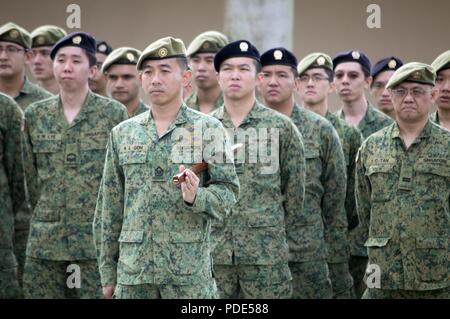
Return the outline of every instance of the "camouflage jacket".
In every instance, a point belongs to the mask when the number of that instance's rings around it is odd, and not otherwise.
[[[200,111],[200,107],[197,94],[194,92],[186,99],[185,103],[191,108],[195,110]],[[222,93],[221,93],[215,102],[213,109],[211,112],[212,113],[224,104],[223,95]]]
[[[256,102],[252,109],[239,127],[235,129],[230,117],[223,106],[211,114],[220,120],[226,128],[233,143],[244,143],[244,148],[239,151],[235,158],[235,164],[241,187],[240,197],[236,205],[232,209],[231,215],[225,222],[214,224],[212,238],[214,245],[213,258],[215,264],[273,265],[287,263],[289,259],[289,243],[292,249],[292,255],[296,257],[297,251],[303,247],[297,232],[300,232],[298,225],[303,225],[309,218],[303,207],[304,203],[305,181],[304,147],[301,135],[293,124],[287,117]]]
[[[136,116],[145,112],[149,110],[149,107],[141,100],[136,109],[130,118]]]
[[[102,175],[108,135],[112,128],[127,118],[126,108],[114,101],[89,92],[82,108],[70,126],[64,115],[59,95],[33,104],[25,112],[25,123],[23,148],[25,179],[29,193],[31,207],[33,211],[30,223],[30,231],[27,249],[27,256],[52,260],[85,260],[96,259],[92,235],[92,224],[99,185]]]
[[[369,264],[379,266],[381,285],[381,289],[426,290],[438,289],[449,286],[449,264],[450,200],[450,132],[429,121],[407,151],[406,150],[397,124],[392,124],[369,138],[362,145],[357,159],[356,178],[356,198],[358,211],[367,240],[365,245],[368,249]]]
[[[103,286],[117,283],[129,285],[148,284],[170,284],[177,285],[196,284],[212,278],[212,270],[210,243],[211,219],[223,220],[237,199],[239,192],[239,183],[232,160],[231,147],[221,123],[211,117],[190,109],[183,103],[175,119],[163,135],[158,136],[153,118],[149,111],[128,120],[113,129],[108,146],[104,173],[96,212],[97,220],[94,224],[95,239],[99,250],[99,267]],[[181,164],[189,167],[203,160],[208,163],[208,170],[200,175],[201,181],[194,204],[190,206],[183,201],[181,190],[173,184],[172,177],[177,174]],[[202,138],[210,133],[216,137],[215,143],[207,142]],[[214,161],[207,148],[212,146],[216,147],[215,155],[219,160]],[[177,154],[180,146],[185,149],[184,154]]]
[[[19,106],[9,97],[0,93],[0,272],[4,269],[11,269],[17,265],[13,252],[14,217],[25,198],[23,172],[20,144],[21,126],[23,114]]]
[[[24,110],[31,104],[48,98],[53,97],[53,95],[47,91],[32,83],[25,77],[25,82],[18,95],[14,98],[17,104]]]

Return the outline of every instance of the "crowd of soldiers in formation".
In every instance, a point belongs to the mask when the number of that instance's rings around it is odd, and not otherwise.
[[[274,298],[449,298],[450,136],[450,50],[443,53],[430,65],[417,62],[404,63],[399,57],[390,56],[372,64],[364,52],[354,49],[339,53],[333,58],[322,52],[311,53],[300,60],[285,47],[273,48],[261,54],[249,40],[231,41],[221,32],[207,31],[197,36],[186,48],[182,40],[167,36],[152,43],[142,51],[129,47],[114,48],[84,32],[67,33],[61,28],[45,24],[30,33],[12,22],[0,26],[0,298]],[[203,171],[194,171],[195,156],[172,158],[177,129],[184,129],[183,144],[194,153],[196,146],[197,127],[218,131],[214,157],[202,151]],[[264,172],[265,163],[248,161],[251,144],[276,138],[278,147],[270,149],[276,160],[276,171]],[[256,141],[239,140],[239,134],[254,129],[274,129]],[[342,105],[336,113],[331,112],[327,97],[335,91]],[[232,146],[240,141],[244,143],[233,155]],[[37,83],[26,79],[26,66]],[[172,180],[177,173],[181,181],[177,187]],[[244,162],[236,162],[237,154],[243,155]],[[376,105],[367,100],[368,91]]]

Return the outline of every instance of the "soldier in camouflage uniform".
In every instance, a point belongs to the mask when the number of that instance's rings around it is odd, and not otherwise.
[[[17,263],[13,249],[14,225],[14,217],[25,198],[22,159],[21,155],[20,144],[22,113],[19,106],[9,97],[0,92],[0,299],[20,297],[20,292],[17,269]]]
[[[93,75],[89,80],[89,87],[93,92],[102,96],[107,97],[107,88],[106,90],[107,81],[106,77],[102,71],[102,67],[104,62],[109,55],[113,50],[110,44],[105,41],[101,40],[97,40],[96,47],[96,55],[95,53],[97,67]]]
[[[363,92],[369,88],[372,81],[370,74],[371,64],[368,58],[363,52],[355,51],[348,51],[339,54],[333,59],[334,75],[334,84],[339,97],[343,103],[343,108],[335,114],[360,131],[364,139],[375,132],[392,123],[392,119],[375,108],[370,105]],[[355,247],[359,255],[352,255],[350,259],[350,271],[354,280],[354,288],[356,297],[360,299],[365,289],[365,284],[362,279],[364,275],[367,263],[367,256],[366,249],[359,244],[359,248]],[[355,244],[364,243],[367,238],[362,238],[363,235],[359,226],[356,226],[350,233],[350,237]]]
[[[230,218],[223,223],[213,225],[214,258],[214,272],[221,298],[290,298],[292,294],[292,276],[288,265],[289,249],[286,234],[293,234],[299,230],[298,224],[307,220],[304,204],[305,178],[304,148],[301,135],[291,121],[283,115],[264,106],[255,99],[255,91],[260,65],[260,56],[256,48],[249,41],[241,40],[229,44],[216,54],[214,62],[215,68],[219,75],[219,82],[224,95],[225,104],[211,114],[223,123],[234,142],[244,144],[243,150],[239,151],[236,158],[236,168],[241,186],[241,194],[238,202],[232,209]],[[266,155],[270,149],[270,159]]]
[[[51,96],[51,94],[31,83],[25,76],[25,64],[29,62],[32,56],[30,49],[31,45],[31,37],[27,31],[14,23],[8,23],[0,27],[0,64],[7,66],[0,69],[0,92],[12,97],[19,106],[24,110],[32,103],[47,98]],[[30,210],[24,201],[23,204],[16,213],[15,218],[14,249],[18,263],[19,284],[22,280],[23,269],[25,261],[25,253],[28,235],[28,229]]]
[[[36,28],[31,34],[32,45],[31,46],[33,54],[30,65],[30,69],[35,79],[40,87],[53,94],[59,94],[59,87],[53,72],[53,63],[50,57],[51,50],[54,44],[67,34],[65,30],[56,26],[46,25]]]
[[[107,77],[107,91],[109,96],[120,102],[127,107],[128,114],[130,118],[147,111],[148,107],[140,98],[140,94],[139,90],[140,86],[139,75],[136,69],[136,64],[141,53],[142,52],[136,49],[127,47],[122,47],[115,50],[107,57],[102,66],[102,73]]]
[[[436,87],[439,91],[439,95],[436,100],[437,111],[431,115],[431,119],[440,126],[450,130],[450,50],[441,54],[431,65],[435,70],[437,74],[436,81]]]
[[[449,262],[450,200],[450,132],[431,122],[428,117],[429,110],[437,95],[437,90],[433,89],[436,75],[433,69],[428,65],[414,62],[406,64],[395,72],[386,87],[390,90],[397,122],[370,136],[365,140],[358,154],[356,173],[356,200],[363,231],[368,239],[365,244],[368,250],[369,264],[366,280],[368,286],[362,298],[450,298]]]
[[[305,213],[309,218],[299,223],[295,234],[301,234],[301,238],[289,238],[302,245],[291,251],[289,264],[294,280],[294,298],[351,298],[352,279],[349,272],[348,263],[349,256],[347,238],[347,220],[345,210],[346,178],[345,161],[339,137],[331,124],[325,119],[320,116],[297,105],[294,99],[294,92],[298,86],[304,86],[309,82],[309,77],[305,80],[303,75],[297,84],[297,59],[294,54],[283,47],[270,49],[261,56],[262,70],[260,89],[266,105],[290,117],[302,135],[305,147],[306,172],[305,205]],[[325,76],[319,80],[325,81]],[[315,76],[312,81],[317,81]]]
[[[403,65],[403,62],[399,58],[393,57],[387,57],[379,61],[372,67],[371,72],[372,81],[370,87],[370,92],[374,100],[376,107],[382,112],[390,117],[395,120],[395,114],[388,90],[385,88],[387,83],[395,71]]]
[[[23,152],[26,183],[29,193],[32,210],[24,276],[24,293],[27,298],[101,298],[101,287],[92,234],[92,223],[97,195],[103,169],[108,134],[113,127],[127,118],[126,109],[119,103],[102,97],[89,91],[88,78],[95,70],[95,38],[85,33],[80,32],[70,34],[60,40],[51,50],[51,57],[54,62],[55,76],[60,86],[60,95],[35,103],[25,110],[24,148]],[[66,283],[70,266],[79,267],[74,280],[74,289]]]
[[[141,74],[142,85],[151,102],[151,110],[133,118],[114,128],[109,141],[103,179],[96,214],[99,226],[94,224],[95,236],[99,250],[99,265],[104,295],[109,299],[113,294],[117,298],[217,298],[217,289],[212,273],[210,238],[212,220],[223,221],[236,200],[239,192],[239,184],[232,160],[231,147],[223,127],[219,121],[187,107],[182,100],[183,86],[190,81],[191,74],[188,68],[185,48],[182,40],[166,37],[149,45],[140,56],[137,67]],[[208,163],[207,171],[198,177],[189,169],[192,164],[202,162]],[[172,177],[186,168],[187,176],[180,189],[173,184]],[[202,139],[210,130],[215,138],[214,157],[207,150],[208,142]],[[180,147],[184,149],[184,154],[177,154]]]
[[[194,84],[195,82],[195,92],[190,95],[186,100],[186,104],[190,107],[206,114],[210,113],[223,105],[223,96],[217,78],[213,63],[215,54],[229,42],[227,37],[223,34],[216,31],[207,31],[197,36],[191,43],[187,49],[187,55],[189,58],[189,63],[192,69]]]

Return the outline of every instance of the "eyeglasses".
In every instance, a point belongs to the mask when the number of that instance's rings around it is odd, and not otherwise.
[[[0,54],[3,54],[1,53],[6,52],[7,55],[11,55],[19,53],[17,52],[25,51],[24,49],[18,48],[11,46],[9,46],[5,48],[4,47],[0,47]]]
[[[404,88],[396,88],[398,89],[393,89],[391,90],[396,98],[405,98],[408,94],[408,93],[414,98],[418,98],[422,97],[425,93],[429,92],[429,90],[425,90],[421,88],[413,88],[409,90]]]
[[[314,83],[315,83],[326,80],[329,80],[328,77],[316,74],[315,74],[311,76],[307,75],[303,75],[299,76],[300,83],[301,82],[302,82],[306,83],[310,81],[311,78]]]

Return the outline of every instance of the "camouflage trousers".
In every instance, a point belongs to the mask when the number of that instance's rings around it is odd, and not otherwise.
[[[367,267],[368,259],[367,257],[359,256],[350,256],[349,265],[350,272],[353,278],[354,288],[353,290],[354,298],[361,299],[363,294],[367,287],[364,281],[365,272]]]
[[[354,298],[353,291],[353,280],[351,275],[349,271],[349,265],[347,261],[343,263],[328,263],[329,272],[332,285],[333,295],[333,299],[350,299]]]
[[[279,265],[214,265],[213,273],[216,280],[220,299],[235,299],[239,298],[246,299],[286,299],[291,297],[292,291],[292,278],[291,273],[287,264]]]
[[[16,257],[18,264],[18,278],[20,286],[22,286],[23,275],[26,256],[26,249],[28,238],[29,231],[27,230],[20,230],[16,229],[15,231],[14,238],[14,253]]]
[[[217,288],[214,279],[207,281],[209,282],[190,285],[177,286],[175,285],[157,285],[153,284],[129,285],[118,284],[115,289],[114,296],[115,299],[217,299]]]
[[[376,289],[371,289],[367,288],[364,293],[362,299],[450,299],[450,287],[445,287],[447,288],[432,290],[421,291],[413,290],[398,290]]]
[[[18,280],[17,275],[17,267],[7,269],[0,269],[0,299],[14,299],[21,298],[21,291]]]
[[[291,270],[293,279],[293,290],[292,299],[331,299],[333,296],[332,286],[329,273],[328,264],[324,259],[319,261],[303,262],[290,262],[289,266]]]
[[[92,260],[74,261],[57,261],[38,259],[27,256],[26,258],[23,281],[23,289],[25,298],[38,299],[100,299],[102,295],[100,277],[98,269],[97,262]],[[79,272],[79,278],[76,278],[76,271],[68,267],[72,265],[78,266]]]

